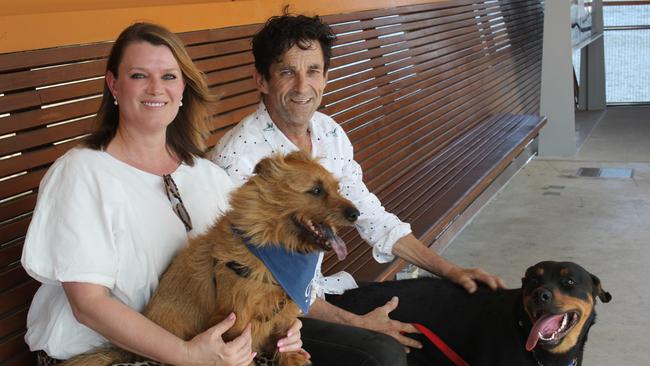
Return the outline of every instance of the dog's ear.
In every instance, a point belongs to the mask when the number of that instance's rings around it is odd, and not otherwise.
[[[276,160],[279,158],[276,156],[270,156],[272,157],[267,157],[259,161],[254,168],[253,173],[264,178],[268,178],[272,176],[272,174],[276,169]]]
[[[590,274],[593,284],[594,291],[594,296],[597,296],[601,301],[601,302],[605,303],[609,302],[612,298],[611,294],[603,289],[600,280],[596,275]]]
[[[284,157],[286,162],[287,161],[294,161],[307,162],[312,160],[312,158],[306,153],[302,150],[297,150],[288,154]]]

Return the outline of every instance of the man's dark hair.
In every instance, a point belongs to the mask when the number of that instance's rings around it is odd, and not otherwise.
[[[270,77],[270,67],[272,63],[278,62],[283,54],[295,45],[304,50],[308,49],[316,39],[320,44],[323,54],[324,72],[328,71],[332,54],[332,46],[336,39],[334,32],[319,16],[310,17],[302,15],[290,15],[286,6],[283,11],[283,15],[271,17],[266,23],[262,29],[257,32],[252,41],[252,45],[256,69],[267,81]]]

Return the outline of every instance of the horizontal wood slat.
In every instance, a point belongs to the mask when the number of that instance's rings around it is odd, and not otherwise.
[[[32,366],[36,365],[36,359],[35,354],[30,352],[26,348],[25,350],[13,356],[2,365],[21,366]],[[2,350],[0,348],[0,354],[2,354]]]
[[[3,272],[9,271],[9,268],[15,265],[19,262],[22,251],[22,241],[17,241],[4,243],[0,248],[0,268],[4,268]]]
[[[10,289],[3,293],[3,295],[0,299],[0,314],[5,314],[11,310],[15,310],[25,304],[24,298],[31,299],[38,288],[39,284],[33,281],[29,281]]]
[[[34,366],[35,363],[29,363],[25,364],[30,358],[27,354],[28,348],[24,341],[24,332],[19,332],[5,338],[0,341],[0,364],[8,366],[17,366],[21,364],[20,362],[25,365]],[[31,358],[32,361],[33,362],[33,358]]]
[[[338,35],[320,111],[334,117],[347,132],[355,148],[355,158],[364,170],[364,181],[390,212],[411,223],[414,233],[430,245],[536,135],[545,122],[539,114],[543,16],[543,0],[503,0],[497,1],[457,0],[372,10],[324,17]],[[38,184],[52,162],[78,143],[93,123],[104,85],[103,73],[111,42],[0,54],[0,365],[33,365],[33,357],[23,342],[26,312],[37,285],[19,264],[26,231],[38,193]],[[261,97],[252,78],[253,64],[250,41],[259,24],[178,34],[197,66],[205,73],[211,91],[221,99],[211,108],[211,133],[206,146],[212,147],[235,123],[254,111]],[[340,262],[329,254],[323,262],[323,272],[350,271],[359,281],[390,277],[403,262],[380,264],[372,260],[371,249],[353,229],[340,233],[348,244],[349,258]]]

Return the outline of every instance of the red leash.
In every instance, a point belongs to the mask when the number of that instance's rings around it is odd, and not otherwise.
[[[457,366],[469,366],[469,364],[459,355],[452,349],[439,337],[425,326],[421,324],[417,323],[412,324],[428,339],[449,359]]]

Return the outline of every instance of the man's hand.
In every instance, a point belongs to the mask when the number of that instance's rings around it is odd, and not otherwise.
[[[482,269],[468,269],[452,264],[439,255],[433,250],[429,249],[412,234],[408,234],[397,241],[393,248],[393,254],[398,256],[406,261],[458,284],[463,287],[470,293],[475,292],[478,286],[476,281],[482,282],[488,285],[493,290],[506,287],[505,283],[499,277],[491,275]]]
[[[444,277],[453,282],[465,288],[470,293],[474,293],[477,289],[478,286],[476,281],[482,282],[489,286],[493,290],[500,288],[506,288],[504,281],[500,278],[490,274],[481,268],[465,268],[456,266],[444,274]]]
[[[409,353],[409,347],[414,348],[422,348],[422,344],[416,340],[404,335],[406,333],[420,333],[413,325],[390,319],[389,314],[398,307],[398,297],[394,297],[384,305],[360,317],[355,325],[359,327],[372,330],[389,335],[398,340],[401,344],[405,346],[405,351]]]

